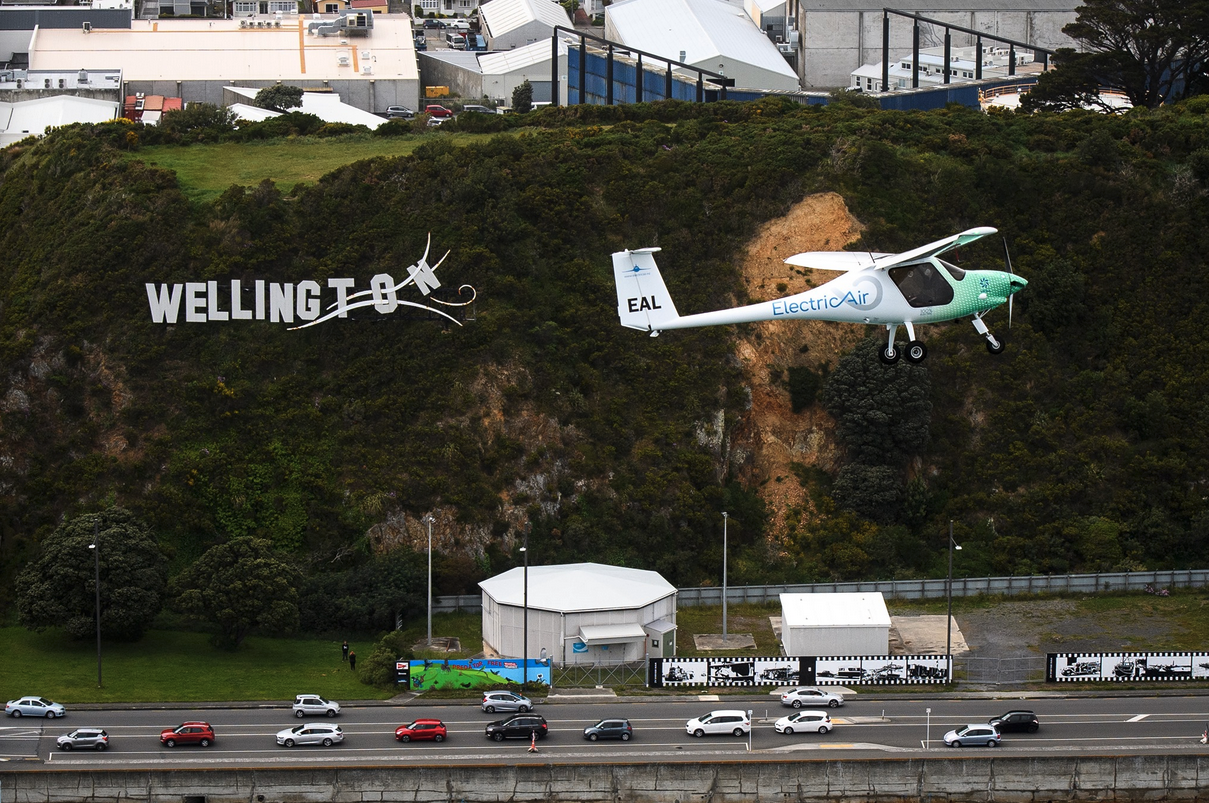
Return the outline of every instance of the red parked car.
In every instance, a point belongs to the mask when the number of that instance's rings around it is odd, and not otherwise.
[[[449,109],[441,105],[436,104],[432,105],[427,105],[424,111],[432,117],[437,118],[444,119],[453,117],[453,112]]]
[[[429,740],[440,742],[446,738],[447,734],[446,726],[442,721],[435,719],[419,719],[411,723],[403,725],[397,728],[395,732],[395,739],[401,742],[408,742],[414,740]]]
[[[182,724],[174,729],[167,729],[161,732],[160,742],[169,748],[174,747],[178,744],[197,744],[203,747],[209,747],[215,739],[214,731],[209,723],[200,721],[191,721]]]

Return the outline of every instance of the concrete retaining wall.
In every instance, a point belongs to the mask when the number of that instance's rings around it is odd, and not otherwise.
[[[0,790],[4,803],[128,803],[300,803],[304,801],[351,803],[401,801],[456,803],[592,802],[725,803],[729,801],[820,803],[840,800],[879,803],[914,801],[966,803],[1042,803],[1048,801],[1209,801],[1209,755],[1140,756],[948,757],[869,760],[807,760],[743,761],[704,764],[682,763],[493,766],[234,769],[131,771],[65,771],[49,769],[0,772]]]

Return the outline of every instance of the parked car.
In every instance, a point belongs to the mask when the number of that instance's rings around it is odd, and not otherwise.
[[[389,106],[386,112],[387,119],[414,119],[416,113],[404,106]]]
[[[988,724],[997,729],[1000,733],[1009,732],[1023,732],[1034,733],[1039,730],[1039,720],[1033,711],[1015,710],[990,719]]]
[[[485,729],[486,736],[497,741],[502,741],[506,738],[531,738],[544,739],[548,733],[548,725],[544,717],[528,714],[526,715],[517,715],[505,720],[489,723]]]
[[[5,708],[5,714],[15,718],[26,716],[44,717],[48,719],[65,716],[66,711],[63,705],[51,701],[43,697],[33,696],[25,696],[15,700],[7,701]]]
[[[209,747],[215,740],[215,732],[209,723],[202,721],[188,721],[175,728],[163,730],[160,737],[161,743],[170,748],[174,747],[179,744],[197,744],[203,747]]]
[[[484,693],[481,705],[481,710],[487,713],[514,711],[524,713],[531,711],[533,707],[532,701],[527,698],[508,691],[492,691]]]
[[[488,114],[495,114],[494,110],[486,106],[474,104],[467,104],[462,107],[463,112],[481,113]]]
[[[426,126],[431,127],[437,127],[445,123],[450,118],[446,118],[430,117],[427,121]]]
[[[447,728],[441,720],[435,719],[418,719],[411,723],[399,726],[395,731],[395,737],[397,741],[404,742],[424,740],[431,740],[437,742],[443,742],[447,735]]]
[[[945,734],[944,739],[945,744],[951,747],[972,746],[984,745],[988,747],[997,747],[1001,741],[1000,733],[993,726],[985,724],[969,724]]]
[[[623,741],[629,741],[633,735],[633,727],[627,719],[604,719],[584,729],[584,738],[594,742],[600,739],[619,739]]]
[[[432,117],[440,119],[450,118],[453,116],[453,112],[449,109],[439,104],[430,104],[425,107],[425,112]]]
[[[340,705],[334,701],[327,700],[318,695],[312,694],[298,694],[295,699],[292,708],[296,717],[301,718],[308,715],[321,715],[329,717],[334,717],[340,713]]]
[[[844,705],[844,699],[842,694],[828,691],[813,687],[801,687],[782,693],[780,702],[784,706],[790,706],[796,709],[805,706],[826,706],[834,708]]]
[[[796,732],[812,732],[826,735],[832,727],[832,722],[829,715],[825,712],[805,711],[795,712],[777,720],[773,725],[777,733],[792,734]]]
[[[715,734],[732,734],[736,736],[742,736],[750,732],[750,720],[746,712],[741,710],[717,710],[708,713],[700,717],[688,720],[686,724],[686,733],[698,737]]]
[[[414,39],[414,43],[416,51],[427,51],[427,40],[425,34],[417,34]]]
[[[425,19],[422,26],[426,29],[442,29],[446,27],[444,20],[432,19]]]
[[[344,735],[339,725],[323,723],[298,725],[281,731],[276,734],[276,744],[291,747],[298,745],[320,744],[327,747],[343,741]]]
[[[67,734],[58,737],[55,744],[60,750],[84,749],[105,750],[108,746],[109,736],[105,730],[98,728],[79,728]]]

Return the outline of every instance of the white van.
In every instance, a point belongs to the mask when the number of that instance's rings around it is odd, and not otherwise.
[[[466,50],[466,39],[462,34],[454,32],[450,32],[446,34],[446,42],[449,48],[453,49],[462,50]]]
[[[463,19],[455,19],[447,22],[446,25],[447,28],[455,31],[467,32],[470,30],[470,26],[469,22]]]

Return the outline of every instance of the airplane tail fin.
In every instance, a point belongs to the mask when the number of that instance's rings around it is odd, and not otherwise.
[[[657,333],[662,328],[679,318],[677,311],[655,262],[654,253],[661,249],[655,247],[617,252],[612,255],[618,302],[618,312],[621,324],[626,327]]]

